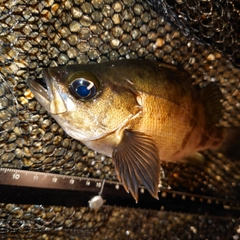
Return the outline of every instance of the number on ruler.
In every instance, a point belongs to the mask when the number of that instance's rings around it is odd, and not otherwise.
[[[56,178],[58,177],[53,177],[52,182],[56,183],[58,179]]]
[[[14,173],[12,178],[16,180],[18,180],[20,178],[20,174],[16,173]]]
[[[72,184],[74,184],[74,179],[70,179],[70,184],[74,185]]]

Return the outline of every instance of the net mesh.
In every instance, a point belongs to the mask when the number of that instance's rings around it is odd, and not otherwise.
[[[238,0],[222,0],[218,1],[210,0],[185,0],[187,1],[179,0],[175,1],[171,0],[149,0],[150,5],[160,13],[165,15],[168,19],[176,24],[187,35],[196,39],[204,42],[210,45],[227,56],[232,62],[238,66],[240,66],[240,5]]]
[[[0,5],[0,162],[0,167],[23,169],[86,177],[91,177],[116,181],[115,171],[111,159],[92,151],[82,144],[66,135],[59,125],[52,119],[36,100],[25,83],[28,78],[41,78],[41,69],[45,67],[77,63],[101,62],[109,60],[142,58],[158,60],[181,66],[192,75],[193,83],[202,84],[213,81],[218,83],[223,94],[223,115],[219,122],[222,127],[240,127],[240,101],[239,86],[240,72],[237,66],[239,62],[239,14],[237,2],[215,1],[150,1],[157,11],[152,10],[146,2],[130,0],[55,1],[1,0]],[[73,208],[52,206],[24,205],[1,203],[0,208],[0,237],[11,239],[27,239],[31,238],[46,239],[239,239],[239,218],[228,216],[219,217],[181,213],[104,206],[97,213],[87,208]],[[205,152],[207,164],[203,166],[183,164],[163,163],[167,182],[173,190],[231,200],[238,200],[240,195],[239,178],[240,163],[231,161],[219,153]],[[197,36],[193,40],[188,36]],[[175,17],[181,15],[180,19]]]

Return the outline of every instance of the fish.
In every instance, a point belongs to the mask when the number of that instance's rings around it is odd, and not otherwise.
[[[118,180],[122,183],[126,191],[131,193],[137,203],[139,187],[143,185],[153,197],[158,198],[161,162],[176,162],[187,161],[193,162],[201,156],[200,152],[209,149],[213,150],[224,149],[225,143],[231,140],[224,128],[219,127],[218,123],[222,113],[221,92],[216,83],[210,83],[203,87],[194,86],[189,75],[184,71],[172,65],[150,60],[130,60],[125,59],[94,64],[81,64],[53,67],[43,69],[43,78],[28,80],[28,85],[31,91],[40,103],[58,123],[69,136],[80,141],[88,147],[100,153],[112,158]],[[238,138],[239,135],[233,137]]]

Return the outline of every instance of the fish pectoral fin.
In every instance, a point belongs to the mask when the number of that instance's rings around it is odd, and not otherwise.
[[[158,187],[160,175],[160,161],[158,149],[155,143],[151,137],[143,133],[135,131],[129,130],[124,130],[123,137],[121,141],[115,148],[113,152],[112,156],[116,171],[118,179],[123,185],[126,191],[128,192],[130,191],[137,203],[138,199],[138,188],[141,184],[145,186],[152,196],[158,199]]]

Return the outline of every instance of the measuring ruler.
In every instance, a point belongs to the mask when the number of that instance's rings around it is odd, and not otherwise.
[[[88,206],[89,202],[93,197],[98,195],[102,187],[103,180],[98,179],[72,176],[16,169],[0,168],[0,202],[5,203],[28,204],[55,205],[80,207],[81,206]],[[105,180],[101,197],[106,200],[106,205],[125,207],[129,207],[149,209],[202,214],[206,214],[222,216],[230,215],[231,216],[240,216],[240,205],[239,201],[232,201],[224,199],[181,192],[165,189],[161,189],[159,196],[159,200],[154,199],[142,186],[139,192],[139,202],[135,203],[133,197],[125,191],[121,183],[113,181]]]

